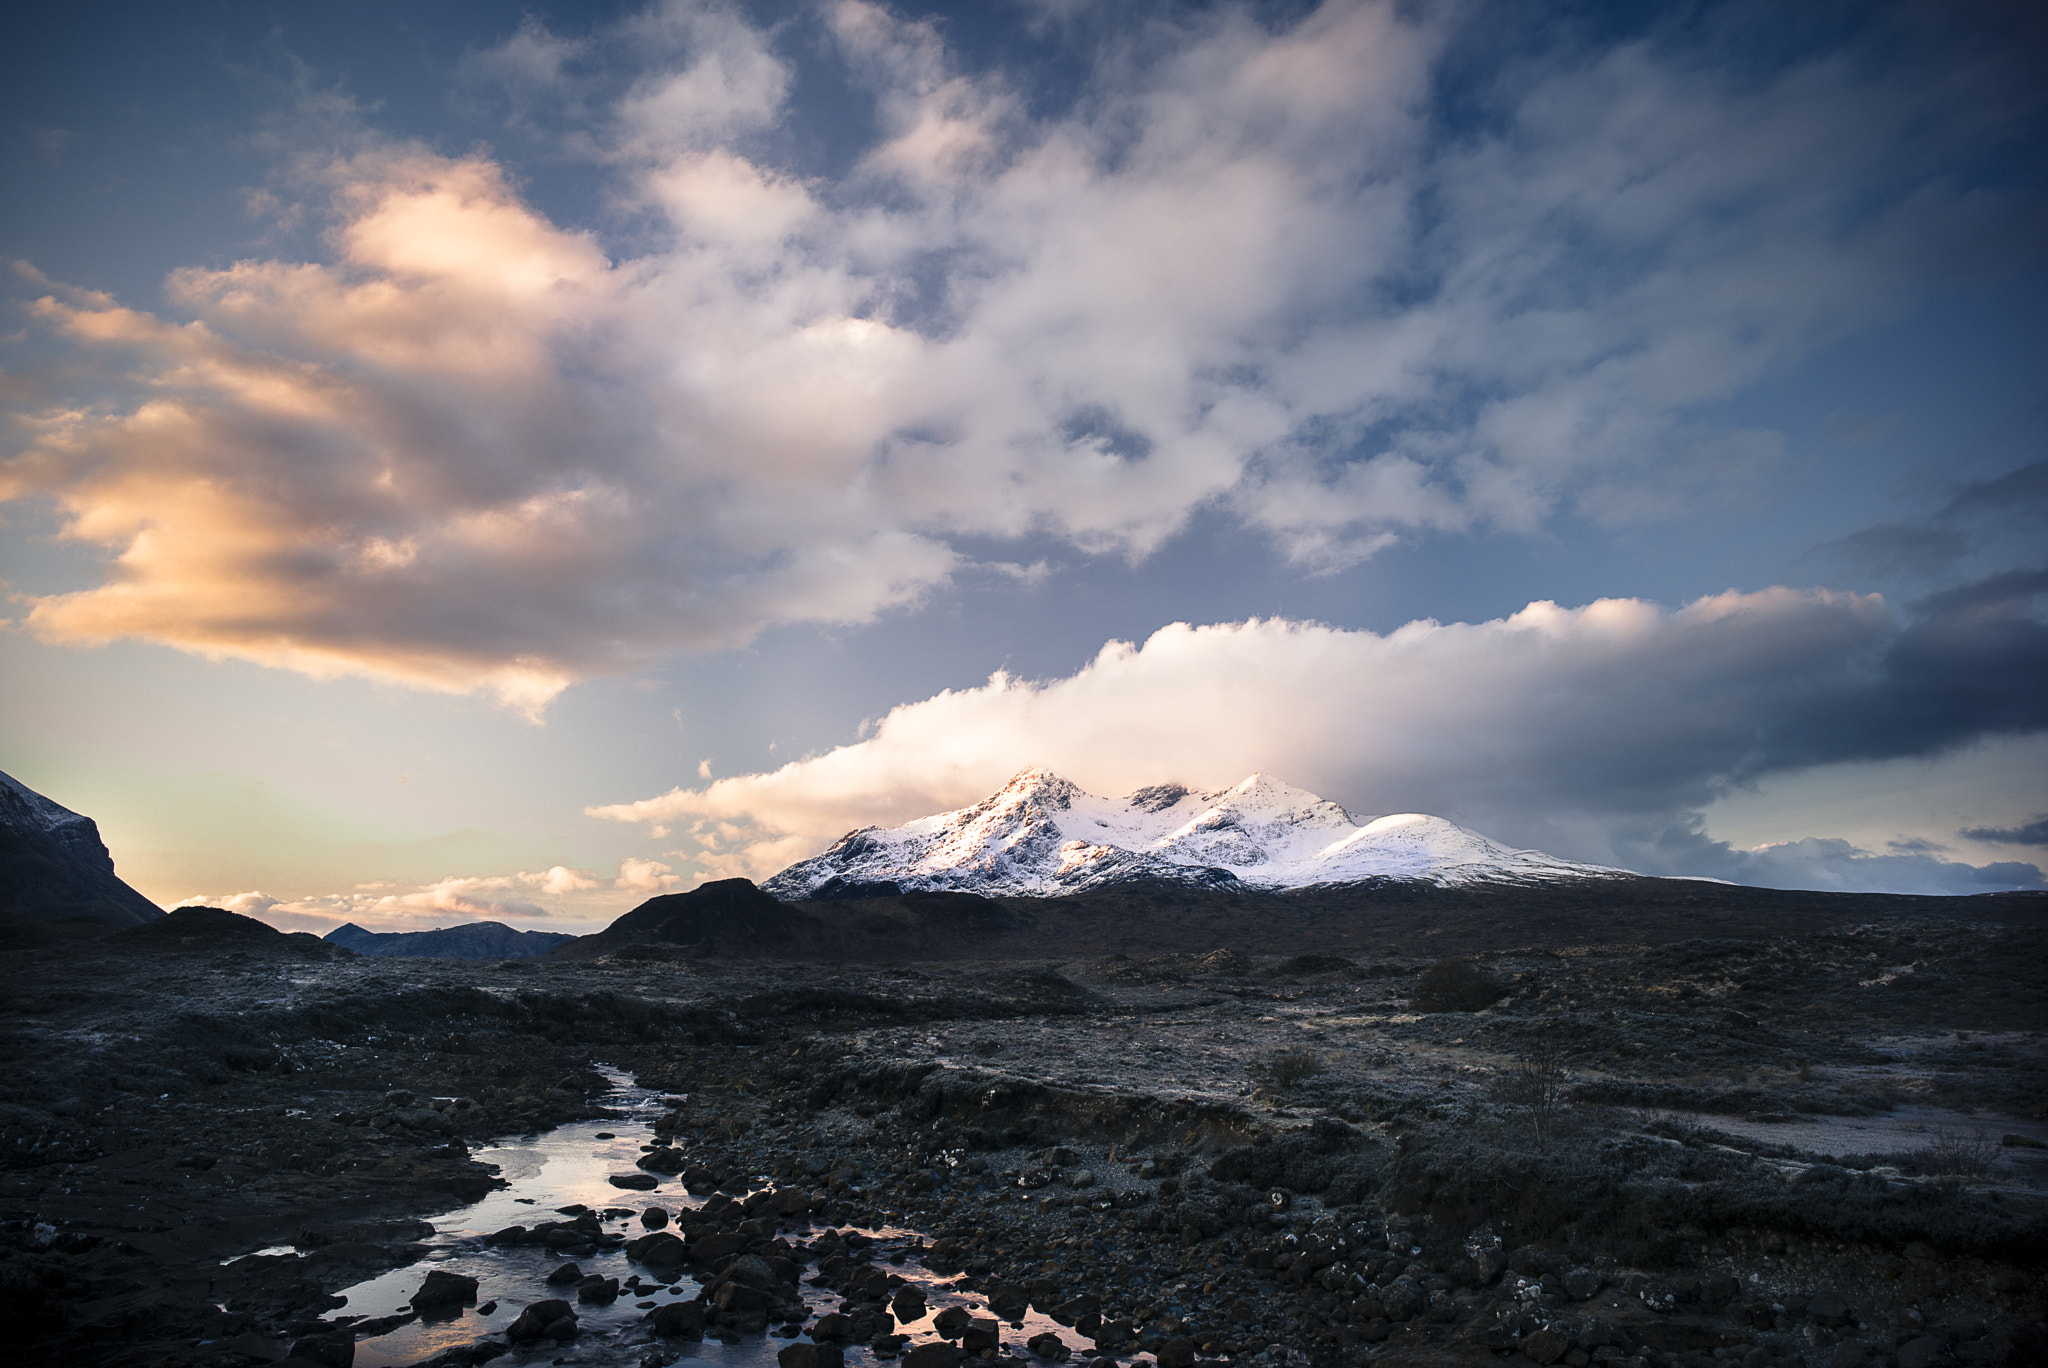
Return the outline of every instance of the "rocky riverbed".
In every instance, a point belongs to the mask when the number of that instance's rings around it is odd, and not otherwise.
[[[76,1364],[437,1363],[897,1362],[1406,1363],[1936,1365],[2043,1361],[2043,1250],[2048,1248],[2048,937],[2026,926],[1888,923],[1784,937],[1582,949],[1529,937],[1473,963],[1488,1000],[1433,1000],[1424,956],[1250,958],[1234,953],[853,970],[707,960],[636,946],[586,963],[485,965],[346,957],[314,942],[189,921],[137,951],[102,942],[18,953],[0,1038],[9,1065],[0,1105],[0,1327],[15,1361]],[[550,1137],[589,1144],[606,1189],[493,1224],[533,1178],[511,1156]],[[604,1063],[644,1089],[626,1113]]]

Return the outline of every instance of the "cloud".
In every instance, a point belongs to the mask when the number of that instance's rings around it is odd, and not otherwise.
[[[1037,683],[998,673],[983,685],[896,707],[861,740],[766,773],[745,774],[589,812],[615,821],[686,824],[715,872],[764,875],[815,851],[852,827],[894,823],[979,800],[1025,764],[1045,764],[1095,792],[1120,793],[1164,781],[1216,788],[1263,769],[1367,814],[1430,811],[1520,843],[1651,872],[1714,873],[1685,863],[1734,859],[1693,839],[1694,815],[1721,793],[1774,773],[1855,760],[1934,754],[1988,735],[2048,728],[2048,631],[2020,579],[1999,579],[1898,612],[1878,597],[1783,589],[1705,597],[1674,611],[1641,600],[1604,600],[1574,609],[1540,601],[1509,617],[1477,624],[1416,621],[1386,635],[1283,620],[1163,628],[1140,645],[1113,641],[1075,675]]]
[[[348,920],[378,931],[434,929],[467,921],[492,920],[514,924],[543,922],[559,929],[563,921],[607,920],[624,909],[616,895],[621,892],[641,897],[669,891],[681,881],[666,863],[626,856],[615,879],[562,865],[505,875],[451,876],[401,892],[387,881],[361,886],[350,892],[281,900],[257,890],[229,895],[197,895],[180,900],[176,906],[213,905],[263,920],[282,929],[324,932]],[[554,900],[554,908],[532,900],[537,896]]]
[[[1983,479],[1967,482],[1940,508],[1924,519],[1886,521],[1814,548],[1815,553],[1878,576],[1912,576],[1924,581],[1952,572],[1975,552],[1986,550],[2001,529],[2018,528],[2025,539],[2038,545],[2043,514],[2048,512],[2048,461],[2038,461]]]
[[[1996,862],[1980,866],[1939,858],[1925,851],[1901,850],[1879,855],[1837,838],[1808,838],[1740,850],[1707,837],[1693,824],[1668,826],[1638,849],[1643,862],[1653,868],[1677,866],[1692,874],[1725,879],[1750,886],[1845,892],[1882,892],[1948,896],[2048,888],[2048,880],[2037,865],[2020,862]]]
[[[1973,827],[1961,830],[1958,834],[1966,839],[1990,843],[2041,846],[2048,847],[2048,813],[2035,815],[2032,819],[2010,828]]]
[[[1997,273],[2027,252],[2032,210],[1953,166],[2025,135],[2035,111],[2022,61],[1935,32],[1920,66],[1880,63],[1869,31],[1764,68],[1718,62],[1733,9],[1705,29],[1603,44],[1547,29],[1460,86],[1475,105],[1456,117],[1435,94],[1507,11],[1334,0],[1279,22],[1232,5],[1064,29],[1087,45],[1072,98],[1044,100],[1026,71],[968,69],[935,27],[849,0],[764,28],[728,4],[670,1],[573,39],[528,18],[500,48],[471,54],[468,79],[512,92],[558,154],[595,165],[630,227],[603,234],[548,219],[488,154],[451,157],[351,127],[338,154],[291,145],[274,200],[327,231],[321,260],[256,259],[173,274],[161,318],[91,293],[51,290],[33,313],[96,364],[64,371],[61,397],[18,416],[0,500],[39,500],[67,537],[105,553],[102,582],[33,600],[27,623],[46,640],[86,644],[126,636],[323,676],[351,672],[444,691],[484,690],[532,714],[575,679],[747,641],[776,623],[858,624],[914,605],[966,566],[965,543],[1050,536],[1088,553],[1143,557],[1208,508],[1260,530],[1301,567],[1330,571],[1432,529],[1540,529],[1559,516],[1655,521],[1770,476],[1783,444],[1774,432],[1720,430],[1700,412],[1811,348],[1889,316],[1956,272]],[[876,134],[847,168],[822,175],[787,150],[806,145],[803,61],[823,44],[871,101]]]

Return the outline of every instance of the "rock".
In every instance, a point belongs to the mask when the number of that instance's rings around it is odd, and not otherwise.
[[[1167,1341],[1159,1346],[1155,1352],[1158,1368],[1192,1368],[1196,1361],[1197,1349],[1193,1340],[1185,1337],[1179,1337]]]
[[[667,1227],[670,1221],[669,1213],[663,1208],[651,1206],[643,1210],[640,1220],[643,1227],[649,1230],[659,1231]]]
[[[974,1318],[962,1329],[961,1346],[966,1353],[973,1355],[985,1350],[993,1350],[1001,1347],[1001,1327],[999,1322],[992,1318]]]
[[[1936,1368],[1953,1362],[1945,1342],[1935,1335],[1921,1335],[1899,1346],[1897,1353],[1897,1368]]]
[[[1428,1303],[1427,1295],[1413,1280],[1404,1275],[1395,1279],[1382,1289],[1380,1300],[1383,1314],[1390,1322],[1399,1323],[1410,1320],[1424,1311]]]
[[[898,1322],[909,1323],[923,1318],[927,1312],[927,1301],[921,1289],[914,1285],[908,1285],[898,1290],[891,1303],[891,1309]]]
[[[1864,1368],[1873,1361],[1874,1351],[1871,1345],[1863,1341],[1850,1339],[1842,1341],[1835,1346],[1828,1362],[1829,1368]]]
[[[778,1368],[843,1368],[844,1354],[839,1345],[830,1343],[793,1343],[780,1350],[777,1356]]]
[[[520,1225],[512,1225],[488,1235],[485,1242],[491,1245],[517,1245],[523,1243],[528,1233],[527,1227]]]
[[[1455,1298],[1447,1291],[1438,1291],[1430,1295],[1427,1305],[1427,1315],[1430,1322],[1449,1323],[1456,1319],[1458,1307]]]
[[[1099,1351],[1110,1353],[1121,1350],[1138,1340],[1134,1323],[1127,1319],[1103,1323],[1092,1338]]]
[[[301,1337],[290,1344],[289,1358],[304,1360],[321,1368],[353,1368],[355,1344],[353,1333],[345,1330],[326,1334]]]
[[[1808,1318],[1816,1324],[1827,1327],[1840,1327],[1847,1324],[1850,1316],[1850,1309],[1844,1299],[1832,1293],[1823,1292],[1811,1297],[1805,1310]]]
[[[1068,1326],[1075,1326],[1083,1317],[1100,1315],[1100,1298],[1091,1294],[1085,1294],[1071,1299],[1052,1308],[1049,1314],[1057,1323]]]
[[[1532,1333],[1522,1337],[1519,1343],[1520,1352],[1539,1365],[1549,1365],[1559,1360],[1572,1348],[1572,1340],[1553,1325],[1546,1325]]]
[[[966,1329],[974,1317],[963,1307],[954,1306],[940,1311],[933,1319],[933,1327],[938,1334],[947,1339],[957,1339]]]
[[[1480,1287],[1490,1286],[1499,1278],[1506,1267],[1506,1256],[1499,1247],[1482,1247],[1473,1254],[1471,1262],[1475,1278]]]
[[[1035,1356],[1053,1362],[1066,1362],[1071,1356],[1071,1348],[1056,1334],[1048,1332],[1031,1337],[1026,1343],[1026,1348]]]
[[[678,1301],[660,1306],[649,1312],[645,1318],[655,1334],[667,1337],[701,1337],[705,1320],[705,1309],[703,1303],[692,1301]]]
[[[619,1279],[592,1274],[583,1278],[577,1283],[577,1299],[579,1303],[595,1305],[608,1305],[617,1300],[619,1293]]]
[[[609,1175],[608,1182],[614,1187],[631,1190],[651,1190],[659,1187],[660,1179],[652,1173],[644,1172]]]
[[[1576,1267],[1569,1270],[1563,1275],[1562,1280],[1566,1294],[1574,1300],[1582,1301],[1591,1299],[1599,1293],[1605,1281],[1601,1274],[1588,1267]]]
[[[425,1279],[408,1303],[415,1312],[425,1315],[433,1311],[470,1305],[476,1302],[479,1284],[476,1278],[437,1269],[428,1272]]]
[[[941,1341],[917,1346],[904,1354],[902,1361],[903,1368],[956,1368],[967,1357],[957,1345]]]
[[[1074,1170],[1067,1175],[1066,1180],[1067,1186],[1076,1190],[1085,1190],[1093,1187],[1096,1182],[1096,1175],[1090,1170]]]
[[[853,1319],[845,1314],[834,1312],[821,1316],[811,1327],[809,1333],[815,1341],[844,1341],[852,1338]]]
[[[653,1267],[675,1268],[689,1260],[691,1251],[680,1238],[666,1231],[658,1231],[638,1238],[628,1243],[625,1248],[628,1259]]]
[[[1012,1321],[1021,1320],[1030,1307],[1030,1293],[1026,1288],[1011,1284],[996,1287],[987,1294],[988,1309],[1001,1320]]]
[[[576,1313],[566,1300],[550,1299],[528,1305],[507,1329],[506,1336],[513,1344],[526,1343],[550,1337],[561,1339],[575,1336]],[[568,1324],[568,1336],[563,1336],[555,1330],[556,1325]]]
[[[711,1234],[689,1244],[689,1252],[694,1259],[707,1264],[726,1256],[744,1251],[749,1243],[747,1236],[735,1232]]]
[[[771,1299],[765,1291],[742,1282],[727,1281],[718,1284],[709,1298],[720,1312],[737,1314],[758,1313],[765,1315],[771,1304]]]
[[[552,1286],[573,1285],[581,1282],[585,1274],[575,1262],[568,1262],[559,1266],[547,1276],[546,1283]]]

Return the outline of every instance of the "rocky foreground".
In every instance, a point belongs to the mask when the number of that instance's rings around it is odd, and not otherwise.
[[[469,1156],[474,1143],[595,1114],[609,1063],[675,1099],[615,1211],[549,1214],[491,1237],[576,1259],[625,1241],[638,1270],[624,1286],[579,1276],[539,1285],[512,1330],[447,1349],[440,1362],[671,1362],[696,1338],[775,1336],[792,1368],[871,1356],[922,1368],[978,1361],[1537,1364],[2035,1364],[2048,1353],[2042,1260],[2048,1253],[2048,934],[2031,927],[1896,922],[1783,937],[1587,949],[1539,944],[1432,971],[1427,956],[1249,958],[1233,953],[868,970],[715,961],[635,945],[586,962],[482,964],[357,958],[314,941],[181,914],[133,933],[19,953],[0,1028],[8,1065],[0,1094],[0,1326],[12,1361],[81,1364],[347,1363],[384,1325],[337,1314],[335,1290],[422,1257],[420,1216],[472,1199],[499,1179]],[[973,1306],[908,1340],[917,1280],[862,1231],[920,1231],[916,1260]],[[650,1311],[631,1349],[579,1327],[592,1303],[694,1281],[697,1296]],[[463,1314],[462,1294],[422,1274],[415,1311]],[[821,1316],[797,1295],[823,1286],[837,1301]]]

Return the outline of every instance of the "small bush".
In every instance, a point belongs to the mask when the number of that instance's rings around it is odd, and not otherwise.
[[[1283,1092],[1293,1089],[1308,1078],[1323,1071],[1323,1063],[1318,1053],[1303,1047],[1292,1047],[1274,1052],[1253,1066],[1251,1071],[1255,1079],[1274,1091]]]
[[[1504,994],[1502,986],[1483,969],[1471,961],[1459,959],[1443,959],[1433,964],[1424,971],[1411,994],[1410,1005],[1416,1011],[1428,1013],[1451,1011],[1475,1012],[1490,1006]]]

